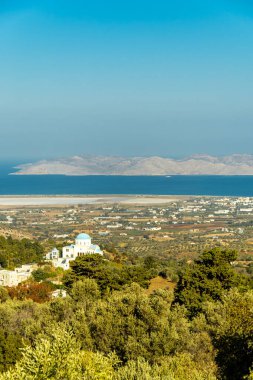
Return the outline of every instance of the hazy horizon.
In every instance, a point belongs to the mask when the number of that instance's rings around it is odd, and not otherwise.
[[[110,0],[105,3],[101,0],[88,1],[10,0],[0,2],[0,68],[1,72],[0,111],[0,160],[26,161],[77,155],[157,156],[181,158],[197,154],[221,156],[233,154],[252,154],[251,144],[253,119],[252,97],[253,93],[253,55],[252,51],[253,35],[253,4],[249,1],[219,0],[179,0],[176,4],[171,2],[144,0],[121,2]]]

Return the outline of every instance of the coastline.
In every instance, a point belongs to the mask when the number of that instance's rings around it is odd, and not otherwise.
[[[86,195],[82,196],[70,195],[54,195],[50,196],[46,195],[25,195],[21,196],[17,195],[0,195],[0,207],[7,206],[53,206],[76,205],[101,204],[108,204],[117,203],[146,205],[147,204],[163,204],[170,203],[177,200],[181,199],[188,199],[193,196],[177,195],[167,195],[169,196],[159,195],[148,196],[146,195],[110,195],[90,196]]]

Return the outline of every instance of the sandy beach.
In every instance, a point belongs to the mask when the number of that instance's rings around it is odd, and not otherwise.
[[[186,198],[188,197],[183,196],[119,196],[115,195],[115,196],[51,196],[0,196],[0,207],[11,206],[51,206],[62,205],[95,204],[114,203],[137,204],[164,204],[172,202],[178,199]]]

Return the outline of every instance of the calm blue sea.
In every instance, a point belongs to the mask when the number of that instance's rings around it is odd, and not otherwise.
[[[14,172],[13,165],[8,164],[0,166],[0,194],[3,195],[53,195],[68,194],[72,195],[79,194],[130,194],[163,195],[194,195],[235,196],[253,196],[253,176],[173,176],[169,177],[161,176],[72,176],[53,175],[33,176],[19,176],[9,175],[9,173]]]

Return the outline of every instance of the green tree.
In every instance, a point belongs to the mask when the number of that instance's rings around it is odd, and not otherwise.
[[[161,357],[172,355],[176,353],[191,352],[196,362],[200,362],[202,366],[213,363],[213,349],[210,338],[207,333],[200,331],[191,331],[191,322],[185,317],[185,308],[178,306],[173,309],[170,308],[172,296],[169,291],[161,290],[148,296],[142,288],[136,284],[132,284],[131,286],[113,293],[98,303],[93,315],[93,319],[89,322],[91,334],[94,342],[95,349],[107,354],[114,350],[118,357],[124,362],[131,360],[135,360],[139,356],[153,363],[160,360]]]
[[[106,358],[103,354],[81,351],[79,345],[73,336],[71,332],[67,331],[62,325],[51,332],[48,336],[37,339],[35,348],[28,346],[22,350],[22,357],[15,367],[9,371],[0,375],[0,380],[45,380],[49,379],[56,380],[78,380],[112,380],[114,372],[113,366],[118,362],[116,358],[113,354]]]
[[[13,267],[28,263],[29,262],[37,262],[42,260],[44,250],[42,246],[39,242],[28,239],[23,239],[19,240],[17,239],[13,239],[10,235],[6,238],[0,235],[0,264],[4,267]]]
[[[0,303],[1,303],[5,302],[10,298],[8,292],[5,287],[0,286]]]
[[[146,258],[145,256],[144,262],[144,266],[146,269],[150,269],[155,268],[157,267],[159,263],[157,259],[152,256],[147,256]]]
[[[104,259],[101,255],[97,254],[92,254],[78,257],[77,259],[71,262],[71,269],[66,274],[63,279],[64,285],[70,288],[76,281],[81,280],[85,278],[95,279],[102,290],[105,290],[108,286],[112,286],[114,281],[115,274],[116,268],[112,267],[108,261]]]
[[[1,268],[6,268],[7,266],[8,265],[6,256],[2,253],[0,253],[0,268],[3,267]]]
[[[132,360],[128,362],[125,366],[119,369],[115,376],[115,380],[217,380],[215,372],[212,368],[200,368],[193,359],[190,354],[183,354],[174,356],[163,358],[159,366],[156,364],[152,366],[146,361],[142,358],[137,357],[137,360]]]
[[[9,368],[15,364],[17,359],[19,359],[21,355],[20,350],[20,349],[23,345],[22,338],[20,334],[16,334],[15,332],[1,330],[0,333],[0,372]]]
[[[50,268],[43,268],[45,269],[39,268],[32,272],[33,277],[35,281],[39,282],[44,281],[47,279],[56,277],[58,272],[50,270],[52,268],[48,267]]]
[[[253,290],[243,293],[236,289],[231,289],[229,292],[224,294],[219,302],[213,303],[207,303],[204,308],[204,312],[206,316],[208,328],[212,337],[214,346],[217,350],[216,359],[219,369],[220,375],[223,380],[238,380],[246,378],[249,374],[250,370],[253,366]]]
[[[79,257],[71,263],[71,269],[64,275],[63,282],[67,288],[71,288],[76,281],[86,278],[94,279],[103,293],[108,289],[113,290],[118,290],[122,288],[122,286],[130,284],[134,282],[139,283],[142,287],[147,287],[152,276],[152,271],[149,271],[142,266],[134,265],[119,265],[104,259],[100,254],[92,254]]]
[[[220,248],[216,248],[202,253],[198,259],[193,264],[188,266],[179,276],[179,280],[176,287],[174,304],[178,303],[186,306],[190,316],[193,317],[202,310],[203,302],[211,300],[220,300],[224,291],[229,289],[234,286],[238,285],[239,281],[239,277],[236,273],[231,264],[236,258],[236,252],[229,250],[223,250]]]

